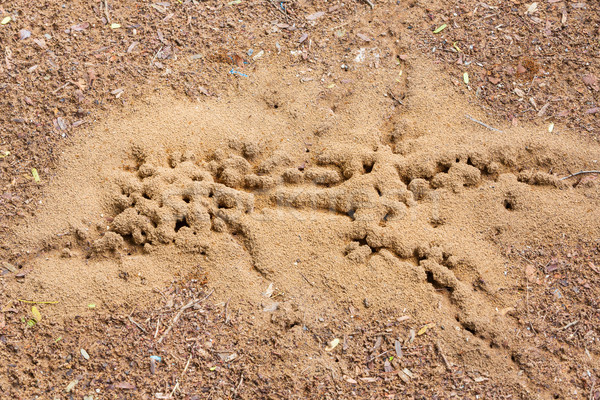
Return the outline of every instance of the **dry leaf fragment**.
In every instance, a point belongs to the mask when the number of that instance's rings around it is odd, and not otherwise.
[[[516,94],[520,97],[524,97],[525,94],[524,91],[518,88],[515,88],[514,90],[515,94]]]
[[[417,332],[417,336],[423,335],[423,334],[427,332],[428,329],[435,327],[436,324],[434,323],[430,323],[425,325]]]
[[[268,297],[268,298],[272,296],[274,290],[273,285],[273,283],[270,283],[268,287],[264,293],[263,292],[263,296]]]
[[[119,382],[114,384],[115,388],[124,389],[135,389],[135,387],[133,384],[126,382]]]
[[[324,14],[325,16],[325,12],[321,11],[306,16],[306,19],[310,21],[314,21],[323,16]]]
[[[586,114],[594,114],[600,112],[600,107],[594,107],[592,108],[591,108],[585,111]]]
[[[84,359],[89,360],[90,358],[90,357],[86,350],[82,348],[81,347],[80,352]]]
[[[39,323],[41,321],[42,317],[41,313],[40,312],[36,306],[32,306],[31,310],[33,317],[35,320],[35,321]]]
[[[599,89],[597,83],[599,82],[598,81],[597,77],[593,74],[587,74],[582,77],[583,82],[587,85],[590,86],[596,90],[598,90]]]
[[[270,305],[263,308],[263,312],[274,312],[278,309],[279,305],[279,303],[274,303]]]
[[[361,381],[369,383],[372,383],[377,381],[377,378],[371,377],[363,377],[359,378]]]
[[[401,345],[400,341],[396,340],[395,343],[395,350],[397,358],[401,358],[403,354],[401,347]]]
[[[37,44],[40,48],[41,49],[47,49],[47,46],[45,40],[41,38],[37,39],[33,39],[33,42]]]
[[[389,360],[385,360],[384,365],[384,371],[388,373],[393,371],[393,369]]]
[[[357,33],[357,37],[358,37],[364,41],[369,42],[371,41],[371,37],[370,39],[368,36],[361,33]]]
[[[79,32],[89,28],[90,24],[86,22],[82,23],[74,25],[70,28],[71,30],[72,31]]]
[[[135,41],[131,43],[127,50],[127,53],[131,53],[139,43],[140,42]]]
[[[530,15],[536,12],[538,7],[538,3],[537,2],[533,2],[535,3],[530,4],[527,9],[525,13],[526,15]]]
[[[31,35],[31,31],[25,29],[21,29],[18,34],[18,36],[20,40],[24,40],[30,37]]]
[[[334,350],[340,343],[342,341],[338,338],[334,338],[325,349],[326,351],[330,352]]]
[[[69,383],[65,389],[65,390],[67,393],[72,391],[79,381],[76,379]]]

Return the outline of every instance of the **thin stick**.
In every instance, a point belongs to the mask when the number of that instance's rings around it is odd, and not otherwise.
[[[500,130],[482,122],[473,118],[470,116],[466,114],[465,113],[465,117],[476,123],[480,124],[480,125],[485,127],[488,129],[502,133],[504,132]]]
[[[60,303],[57,301],[32,301],[20,299],[17,299],[18,301],[30,304],[55,304]]]
[[[178,320],[184,311],[192,307],[196,304],[205,300],[214,292],[214,288],[205,298],[201,299],[197,299],[190,302],[181,308],[175,316],[172,321],[168,328],[165,331],[158,340],[158,343],[161,343],[165,337],[172,329],[174,325]]]
[[[560,180],[564,180],[569,178],[584,174],[600,174],[600,171],[598,170],[591,170],[589,171],[580,171],[576,173],[560,178]]]
[[[268,0],[269,3],[280,12],[289,20],[290,18],[286,10],[282,9],[278,6],[277,5],[273,0]]]
[[[369,0],[363,0],[365,3],[369,5],[371,9],[374,9],[374,4]]]
[[[593,383],[592,381],[592,386],[590,392],[589,400],[594,400],[595,395],[594,391],[596,380],[594,379]]]
[[[105,15],[107,20],[107,23],[111,24],[111,21],[109,13],[108,5],[107,0],[104,0]]]
[[[160,318],[158,318],[157,324],[154,336],[155,340],[156,338],[157,337],[160,325]]]
[[[390,90],[388,93],[388,97],[389,95],[393,100],[397,102],[401,105],[404,105],[402,101],[395,96]]]
[[[391,350],[387,350],[389,351],[386,351],[367,360],[367,363],[372,361],[379,357],[388,353],[392,351]]]
[[[69,82],[67,82],[53,91],[51,92],[54,94],[55,94],[70,84],[71,84],[70,80]]]
[[[130,316],[128,318],[131,323],[132,323],[142,331],[147,334],[147,331],[138,323]]]
[[[233,395],[234,399],[237,394],[237,393],[243,382],[243,371],[241,374],[240,380],[238,384],[234,390]]]
[[[580,321],[577,320],[575,321],[574,321],[568,324],[561,328],[559,329],[564,330],[565,330],[575,325]]]
[[[439,341],[440,340],[436,341],[436,348],[442,359],[448,371],[452,371],[451,365],[444,354]]]
[[[309,285],[314,287],[313,283],[308,280],[304,274],[300,272],[300,274],[303,278]]]

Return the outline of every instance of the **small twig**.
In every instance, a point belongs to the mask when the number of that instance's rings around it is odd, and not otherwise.
[[[138,328],[142,331],[147,334],[147,331],[138,323],[130,316],[128,316],[129,321],[135,325]]]
[[[300,274],[302,277],[309,285],[314,287],[313,283],[308,280],[304,274],[300,272]]]
[[[234,399],[237,394],[237,393],[243,382],[243,371],[241,374],[240,380],[238,384],[234,390],[233,395],[233,397]]]
[[[390,90],[388,93],[388,96],[401,105],[404,105],[402,101],[395,96]]]
[[[179,382],[177,381],[174,387],[169,396],[169,400],[171,397],[172,399],[175,392],[179,387]]]
[[[192,359],[192,355],[191,353],[187,361],[183,371],[182,372],[180,379],[182,379],[188,368],[191,360]]]
[[[157,324],[154,336],[155,340],[156,338],[157,337],[160,325],[160,318],[158,318]]]
[[[374,9],[374,5],[372,1],[368,0],[363,0],[365,3],[369,5],[371,9]]]
[[[592,386],[590,392],[589,400],[594,400],[595,392],[594,394],[594,390],[596,381],[595,378],[592,383]]]
[[[192,358],[192,354],[191,353],[182,372],[179,379],[177,380],[175,385],[169,396],[169,398],[173,398],[173,396],[176,390],[179,388],[180,384],[180,380],[182,380],[189,366],[190,362]]]
[[[451,372],[452,370],[451,365],[447,359],[441,347],[439,340],[437,341],[436,342],[436,348],[442,359],[445,365],[447,370]]]
[[[61,90],[62,89],[66,87],[70,84],[72,83],[70,82],[66,82],[66,83],[59,87],[53,91],[51,92],[54,94],[55,94]]]
[[[561,330],[565,330],[575,325],[580,321],[577,320],[572,322],[564,326],[565,327],[560,328]]]
[[[181,308],[175,316],[172,321],[168,328],[165,331],[158,340],[158,343],[161,343],[167,334],[171,331],[173,327],[180,317],[184,311],[192,307],[196,304],[201,302],[207,299],[214,291],[214,288],[205,298],[201,299],[196,299],[190,302]]]
[[[372,361],[379,357],[384,355],[392,351],[393,350],[388,350],[384,352],[372,357],[373,358],[368,359],[367,362],[367,363]]]
[[[560,180],[564,180],[569,178],[584,174],[600,174],[600,171],[598,170],[591,170],[589,171],[580,171],[576,173],[571,174],[562,178],[560,178]]]
[[[108,4],[107,0],[104,0],[105,15],[107,20],[107,23],[111,24],[111,21],[109,13]]]
[[[281,12],[289,21],[290,17],[285,9],[280,8],[273,0],[268,0],[269,3],[280,12]]]
[[[465,117],[476,123],[480,124],[480,125],[485,127],[488,129],[502,133],[504,132],[500,130],[473,118],[467,114],[465,114]]]

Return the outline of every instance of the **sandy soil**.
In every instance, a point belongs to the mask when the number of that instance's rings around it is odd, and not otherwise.
[[[31,113],[23,122],[5,124],[1,144],[4,191],[0,326],[1,390],[14,398],[524,398],[599,398],[600,311],[600,184],[596,172],[600,158],[593,115],[595,64],[582,71],[589,98],[572,94],[560,69],[539,56],[532,65],[519,53],[496,75],[473,70],[472,63],[494,71],[495,56],[469,48],[465,35],[484,35],[462,12],[448,18],[449,9],[467,10],[474,19],[481,6],[487,13],[476,22],[486,27],[496,17],[512,28],[535,25],[548,13],[545,30],[559,29],[550,15],[560,11],[561,35],[587,35],[566,24],[584,23],[596,5],[581,3],[516,4],[510,11],[504,5],[376,3],[372,11],[367,3],[126,3],[82,2],[35,11],[39,19],[69,20],[53,31],[52,39],[83,54],[80,80],[65,73],[76,54],[49,56],[46,62],[66,83],[50,88],[26,80],[39,94],[17,104],[13,93],[4,100],[14,113]],[[34,48],[49,27],[32,29],[32,37],[23,38],[24,21],[37,21],[22,10],[10,11],[11,46],[4,46],[7,87],[33,67],[18,56]],[[574,39],[567,44],[582,60],[597,49],[597,42],[587,47]],[[460,63],[439,56],[441,39],[449,49],[454,39]],[[548,87],[561,88],[558,100],[540,101]],[[45,111],[25,111],[47,98]],[[528,100],[534,111],[516,117]],[[27,129],[28,125],[46,133],[46,139]],[[64,108],[49,109],[68,95]],[[510,90],[512,101],[498,102]]]

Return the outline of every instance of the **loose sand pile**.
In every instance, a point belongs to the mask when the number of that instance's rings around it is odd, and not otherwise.
[[[324,89],[315,82],[298,83],[298,68],[258,73],[252,81],[241,80],[237,92],[195,103],[160,95],[138,103],[130,113],[102,122],[64,155],[62,165],[37,214],[18,228],[14,249],[27,249],[32,269],[24,283],[9,288],[17,296],[58,300],[59,304],[44,311],[50,316],[87,314],[90,302],[100,307],[133,304],[139,307],[153,306],[161,296],[155,291],[175,276],[204,270],[217,300],[234,302],[259,315],[265,309],[286,313],[290,327],[345,307],[383,309],[445,327],[440,333],[450,354],[463,354],[464,362],[480,366],[490,363],[519,380],[511,353],[515,348],[513,310],[521,305],[522,295],[513,289],[525,276],[506,257],[502,249],[562,238],[571,242],[600,234],[599,183],[558,179],[578,170],[598,169],[600,148],[597,144],[583,145],[558,127],[551,133],[540,127],[510,127],[490,121],[457,97],[435,71],[425,73],[424,62],[418,59],[402,66],[402,74],[388,69],[361,70],[351,73],[352,84]],[[492,131],[466,118],[466,113],[503,131]],[[281,296],[276,300],[262,296],[270,283]],[[598,343],[589,343],[589,347],[597,358]]]

